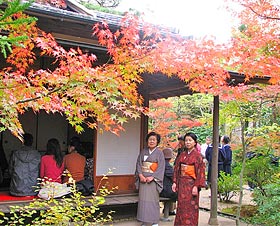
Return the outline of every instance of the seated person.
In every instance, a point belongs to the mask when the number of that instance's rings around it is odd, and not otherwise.
[[[37,192],[35,192],[38,181],[40,165],[41,156],[37,150],[32,147],[33,141],[33,137],[30,133],[23,134],[23,141],[24,139],[23,145],[19,150],[14,151],[11,157],[9,167],[9,172],[11,177],[10,188],[10,194],[16,196],[33,196],[37,194]]]
[[[60,145],[58,140],[54,138],[48,140],[47,145],[47,150],[45,155],[41,157],[40,176],[43,179],[45,179],[53,182],[62,183],[62,176],[64,169],[63,155],[61,150]]]
[[[2,142],[0,139],[0,183],[1,185],[4,180],[4,175],[6,170],[8,170],[8,165],[9,167],[7,160],[2,144]]]
[[[169,205],[169,215],[175,215],[174,207],[177,199],[177,193],[176,193],[172,191],[173,177],[173,172],[174,172],[173,168],[170,164],[170,159],[171,161],[173,152],[171,148],[164,148],[163,151],[165,159],[165,167],[163,183],[163,189],[160,194],[161,197],[164,197],[169,198],[173,201],[169,202],[166,202],[164,207],[164,208],[167,207],[166,205]]]
[[[67,169],[72,176],[76,183],[77,182],[84,180],[84,179],[86,160],[85,156],[84,156],[79,153],[81,146],[80,142],[76,140],[72,140],[68,148],[68,154],[64,156],[64,163],[65,169]],[[67,180],[69,179],[67,178],[66,178]]]
[[[93,181],[93,157],[91,156],[87,156],[86,160],[85,171],[85,178],[86,180],[90,180]]]
[[[43,199],[57,198],[69,194],[71,191],[71,187],[67,187],[67,184],[62,184],[62,176],[64,172],[64,168],[63,155],[61,150],[60,145],[58,140],[54,138],[48,140],[47,145],[47,150],[45,155],[41,159],[40,176],[42,180],[41,184],[41,188],[39,192],[38,196]]]
[[[0,183],[1,185],[3,181],[3,177],[2,170],[0,170]],[[0,167],[1,169],[1,165],[0,163]]]

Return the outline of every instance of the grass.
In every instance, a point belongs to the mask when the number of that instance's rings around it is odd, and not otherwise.
[[[253,217],[257,213],[257,209],[258,207],[254,205],[243,205],[241,206],[240,217],[244,219]],[[224,213],[230,214],[232,215],[236,215],[237,213],[237,209],[238,207],[236,206],[234,206],[229,208],[225,208],[221,211]]]

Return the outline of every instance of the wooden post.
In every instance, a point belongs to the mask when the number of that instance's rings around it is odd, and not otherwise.
[[[217,217],[217,188],[218,168],[218,155],[219,135],[219,96],[214,96],[214,100],[213,119],[213,148],[211,168],[211,206],[210,217],[208,223],[210,225],[219,225]]]
[[[145,144],[145,138],[148,133],[148,120],[149,120],[148,116],[147,116],[143,114],[141,116],[141,130],[140,135],[141,133],[140,142],[140,151],[144,148]],[[144,99],[144,105],[145,107],[149,107],[149,95],[146,93],[145,92]]]

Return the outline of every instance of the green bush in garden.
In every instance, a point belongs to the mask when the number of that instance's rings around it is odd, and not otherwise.
[[[254,197],[253,199],[256,203],[258,207],[257,212],[255,216],[251,218],[251,223],[253,223],[259,225],[264,225],[275,226],[280,225],[280,180],[279,178],[273,183],[264,185],[263,188],[265,192],[264,192],[259,189],[254,189]]]
[[[239,175],[231,175],[227,174],[224,172],[220,172],[220,176],[218,179],[218,190],[220,201],[227,202],[228,202],[235,196],[236,196],[239,191]]]
[[[253,185],[253,187],[257,187],[265,196],[265,192],[264,186],[271,183],[276,178],[275,175],[279,167],[275,166],[276,165],[271,164],[271,156],[267,155],[259,155],[261,156],[256,156],[251,159],[247,160],[245,170],[245,176],[247,179],[249,184]]]

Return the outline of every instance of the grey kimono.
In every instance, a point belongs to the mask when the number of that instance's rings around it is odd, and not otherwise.
[[[165,166],[165,161],[163,153],[160,149],[157,148],[150,154],[148,149],[145,149],[139,154],[136,165],[136,188],[139,189],[139,196],[137,216],[137,220],[147,223],[158,223],[160,217],[159,194],[163,188],[163,182]],[[139,174],[143,174],[146,178],[151,176],[155,178],[151,183],[141,183],[139,178]]]

